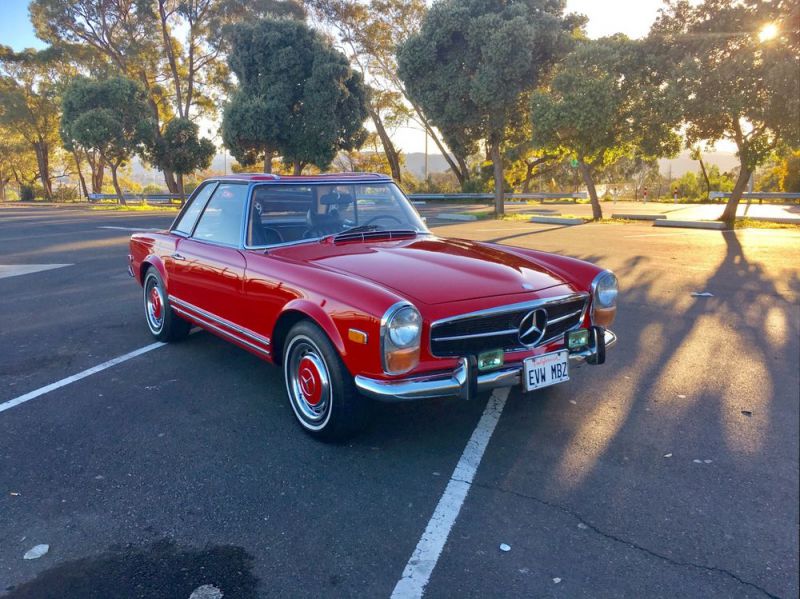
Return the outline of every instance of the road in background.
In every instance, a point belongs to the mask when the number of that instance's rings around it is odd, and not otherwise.
[[[597,262],[616,271],[622,286],[617,344],[605,366],[576,369],[570,382],[528,397],[512,392],[425,594],[431,597],[541,596],[790,597],[798,595],[798,365],[800,361],[800,234],[795,230],[667,231],[640,224],[560,227],[505,220],[435,227],[436,234],[538,248]],[[413,551],[486,404],[486,396],[472,402],[440,401],[377,408],[372,428],[348,444],[324,445],[307,438],[294,423],[278,369],[204,332],[178,344],[162,347],[0,413],[0,592],[14,598],[131,596],[185,597],[202,584],[214,584],[230,597],[319,595],[389,597]],[[0,279],[0,403],[151,343],[141,314],[140,290],[125,272],[129,229],[167,226],[173,215],[3,206],[0,210],[0,265],[72,265]],[[37,560],[22,560],[23,553],[38,543],[50,544],[49,554]],[[692,297],[703,290],[714,297]]]

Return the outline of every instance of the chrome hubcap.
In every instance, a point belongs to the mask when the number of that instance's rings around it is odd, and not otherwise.
[[[318,349],[311,340],[305,337],[299,337],[293,340],[287,351],[287,358],[285,364],[285,371],[287,386],[292,404],[297,414],[305,423],[313,428],[326,420],[330,407],[331,390],[329,373],[325,362]]]
[[[156,279],[152,277],[148,279],[145,291],[145,307],[148,324],[153,332],[159,332],[163,326],[164,318],[164,302],[160,288]]]

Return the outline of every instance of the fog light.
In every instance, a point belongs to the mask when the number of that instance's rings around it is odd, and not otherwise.
[[[504,354],[502,350],[494,350],[492,351],[484,352],[478,355],[477,360],[478,370],[483,371],[493,369],[502,366],[504,362]]]
[[[589,331],[586,329],[579,329],[579,330],[568,332],[566,338],[566,344],[568,349],[573,350],[588,346],[589,342]]]

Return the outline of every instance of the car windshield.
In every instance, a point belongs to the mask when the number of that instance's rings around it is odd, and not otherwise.
[[[416,210],[393,182],[359,183],[315,184],[282,184],[273,183],[256,186],[254,190],[248,229],[248,246],[253,247],[262,247],[315,239],[354,230],[428,232]]]

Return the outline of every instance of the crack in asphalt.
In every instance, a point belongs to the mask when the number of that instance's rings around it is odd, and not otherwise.
[[[591,530],[603,537],[612,541],[622,544],[658,559],[665,561],[674,566],[695,568],[701,570],[722,574],[736,581],[740,584],[755,589],[771,599],[782,599],[780,595],[773,594],[762,587],[744,579],[733,572],[723,568],[698,564],[693,562],[681,561],[672,558],[605,531],[587,521],[578,513],[564,506],[550,502],[534,496],[507,489],[473,481],[471,485],[488,490],[513,495],[521,498],[530,500],[553,509],[560,511],[574,518]]]

